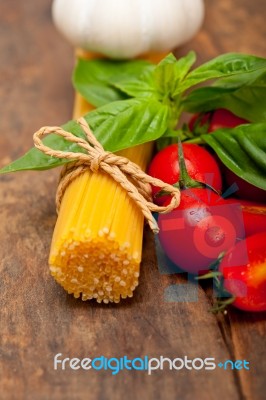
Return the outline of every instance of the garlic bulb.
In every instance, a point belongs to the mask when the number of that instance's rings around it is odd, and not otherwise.
[[[65,37],[75,46],[86,50],[100,53],[113,58],[132,58],[148,52],[159,52],[168,51],[188,41],[198,30],[202,22],[204,14],[204,5],[203,0],[53,0],[52,13],[55,24]]]

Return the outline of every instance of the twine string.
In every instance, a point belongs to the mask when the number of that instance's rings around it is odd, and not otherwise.
[[[157,212],[166,213],[171,211],[179,205],[180,201],[180,190],[160,180],[152,177],[143,172],[139,166],[126,158],[104,150],[104,149],[93,134],[85,119],[81,117],[77,121],[86,135],[87,140],[84,139],[64,130],[60,127],[43,127],[33,134],[33,139],[35,147],[46,155],[60,159],[64,159],[72,161],[64,166],[62,170],[56,196],[56,201],[57,211],[59,211],[62,199],[65,192],[70,183],[88,169],[95,173],[100,170],[106,173],[114,179],[128,194],[138,207],[139,207],[154,233],[158,233],[159,229],[157,223],[151,212]],[[76,152],[56,150],[49,147],[43,143],[43,139],[50,134],[55,134],[62,137],[69,142],[74,143],[86,152]],[[151,184],[158,187],[171,195],[171,202],[165,206],[157,206],[151,200]]]

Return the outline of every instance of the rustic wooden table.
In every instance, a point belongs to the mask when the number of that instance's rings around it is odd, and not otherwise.
[[[29,172],[0,177],[0,271],[1,275],[0,386],[0,399],[38,399],[136,399],[249,399],[265,399],[265,329],[265,314],[252,315],[232,310],[225,316],[217,317],[209,312],[210,302],[208,291],[200,286],[198,290],[198,302],[173,303],[164,301],[164,290],[172,283],[184,283],[181,277],[162,275],[158,272],[152,234],[145,230],[142,270],[140,285],[133,298],[115,306],[101,306],[91,302],[83,303],[67,295],[49,275],[47,260],[52,232],[56,219],[54,200],[58,171],[38,173]],[[51,0],[7,1],[1,0],[0,5],[0,80],[1,111],[0,164],[4,165],[21,154],[32,145],[32,133],[43,125],[61,124],[71,117],[73,102],[73,91],[70,78],[74,60],[72,48],[59,36],[52,24],[50,13]],[[265,56],[266,24],[266,4],[264,0],[206,0],[206,17],[204,27],[192,41],[177,51],[177,55],[185,54],[189,49],[196,49],[200,63],[223,52],[238,51]],[[142,372],[122,372],[113,377],[109,371],[53,371],[53,356],[60,352],[66,357],[126,356],[133,357],[148,355],[154,357],[162,355],[166,357],[214,357],[218,360],[245,359],[250,362],[250,370],[180,371],[158,371],[150,376]]]

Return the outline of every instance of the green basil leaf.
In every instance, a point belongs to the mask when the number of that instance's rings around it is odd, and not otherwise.
[[[194,51],[190,51],[186,56],[182,57],[176,61],[175,68],[177,72],[176,74],[176,78],[179,82],[183,81],[196,61],[196,54]]]
[[[0,170],[0,174],[28,170],[37,170],[39,171],[46,170],[60,166],[68,163],[70,161],[66,159],[58,159],[54,157],[48,156],[41,152],[37,148],[33,147],[26,153],[23,156],[4,167]],[[65,151],[78,152],[85,152],[84,149],[80,148],[75,144],[67,141],[61,137],[55,134],[51,134],[43,140],[44,144],[53,149]],[[68,123],[62,126],[62,128],[71,132],[76,136],[80,137],[85,138],[84,134],[80,127],[76,121],[69,121]]]
[[[191,67],[195,61],[196,57],[194,52],[190,52],[186,57],[182,57],[178,61],[173,54],[170,54],[166,57],[155,67],[154,65],[145,67],[141,75],[131,77],[126,74],[120,74],[112,78],[111,79],[111,83],[119,90],[132,97],[153,97],[164,101],[169,98],[176,88],[180,81],[184,79]]]
[[[240,74],[249,74],[255,71],[262,70],[266,71],[266,59],[253,56],[249,55],[245,55],[236,53],[229,53],[224,55],[219,56],[195,69],[187,75],[186,79],[180,84],[174,94],[177,95],[194,86],[200,83],[202,83],[208,80],[228,77]]]
[[[157,66],[154,72],[154,79],[156,88],[161,98],[169,97],[169,94],[173,93],[177,83],[178,82],[177,77],[178,72],[175,67],[177,62],[176,57],[172,54],[170,54],[160,62]]]
[[[72,80],[74,88],[90,103],[96,107],[99,107],[114,101],[122,100],[128,97],[117,88],[109,83],[112,77],[119,75],[131,77],[138,76],[142,73],[144,68],[151,64],[147,61],[141,60],[126,61],[100,60],[89,60],[79,59],[73,73]]]
[[[155,97],[156,91],[154,85],[153,77],[153,73],[155,66],[150,65],[144,68],[143,72],[138,76],[129,76],[126,74],[120,74],[113,77],[110,81],[113,86],[118,89],[122,92],[131,97],[146,98],[151,97]]]
[[[86,120],[90,126],[95,136],[107,151],[115,152],[130,147],[154,140],[163,135],[167,129],[169,121],[169,108],[156,101],[152,101],[131,99],[111,103],[95,110],[85,115]],[[9,165],[1,169],[0,173],[12,172],[26,170],[44,170],[60,166],[66,164],[69,160],[47,156],[35,148],[33,148],[22,157]],[[59,136],[53,134],[44,139],[44,143],[51,148],[63,151],[80,152],[86,152],[77,145],[69,142]],[[84,138],[84,133],[76,121],[70,121],[61,127],[67,131],[71,132],[76,136]]]
[[[213,149],[224,164],[237,175],[253,185],[266,190],[266,180],[265,176],[266,172],[266,123],[259,123],[257,124],[250,124],[242,125],[232,129],[220,129],[211,134],[202,135],[202,139]]]
[[[236,90],[244,86],[254,85],[256,83],[264,83],[265,81],[265,68],[264,68],[253,71],[247,74],[246,73],[242,74],[242,73],[227,77],[218,79],[218,80],[214,82],[212,86],[217,87],[231,89],[235,89]]]
[[[184,99],[183,104],[185,110],[192,113],[199,112],[205,112],[220,108],[226,108],[235,114],[252,122],[262,122],[266,121],[266,72],[256,71],[256,73],[247,74],[244,76],[234,76],[234,78],[219,80],[214,86],[201,88],[193,91]],[[251,75],[250,78],[246,75]]]
[[[173,94],[181,81],[183,80],[196,60],[196,56],[194,52],[189,52],[186,56],[181,58],[178,61],[173,54],[170,54],[161,61],[156,67],[154,72],[154,76],[155,86],[162,98]]]
[[[129,100],[113,103],[92,112],[87,115],[87,120],[93,131],[97,139],[103,146],[106,150],[114,152],[120,150],[154,140],[161,136],[167,129],[169,121],[169,108],[155,100],[131,99]]]

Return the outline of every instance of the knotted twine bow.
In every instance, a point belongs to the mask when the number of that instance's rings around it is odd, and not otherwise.
[[[94,172],[101,170],[109,175],[120,185],[125,189],[130,197],[141,210],[154,233],[158,233],[159,229],[156,221],[152,215],[152,211],[166,213],[171,211],[179,205],[180,201],[180,190],[156,178],[150,176],[143,172],[139,166],[126,158],[104,150],[93,134],[84,118],[76,120],[82,128],[87,137],[87,141],[71,133],[64,130],[60,127],[44,127],[34,133],[33,138],[35,147],[45,154],[54,157],[61,159],[67,159],[73,161],[65,166],[62,171],[56,195],[56,200],[57,212],[59,210],[62,199],[66,189],[71,182],[89,168]],[[66,140],[76,144],[87,151],[86,153],[55,150],[45,145],[42,140],[45,137],[50,134],[55,134],[62,137]],[[151,184],[161,188],[161,190],[168,192],[172,197],[170,204],[164,207],[158,206],[151,202]]]

